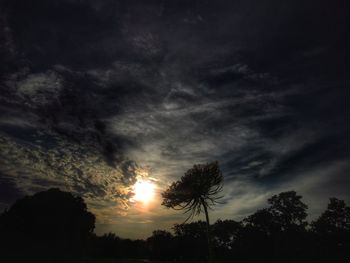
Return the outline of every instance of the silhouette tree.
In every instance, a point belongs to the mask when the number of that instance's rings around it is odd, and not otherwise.
[[[205,214],[207,227],[207,236],[208,244],[209,260],[212,260],[212,254],[210,230],[210,224],[208,212],[208,208],[210,208],[217,203],[219,198],[218,194],[222,191],[222,187],[223,177],[219,167],[218,162],[213,162],[202,165],[195,165],[184,174],[179,181],[172,183],[168,189],[162,193],[163,200],[162,205],[177,210],[183,210],[190,215],[186,220],[186,221],[196,215],[200,214],[203,208]]]
[[[175,224],[173,228],[175,235],[179,237],[191,237],[195,239],[200,239],[204,236],[205,238],[206,232],[206,223],[200,220],[196,222],[195,222],[179,224]]]
[[[268,208],[264,208],[257,211],[253,214],[242,220],[243,227],[239,233],[238,241],[236,245],[238,252],[237,250],[236,256],[244,258],[247,262],[261,261],[263,262],[271,260],[271,254],[275,251],[270,249],[274,247],[274,239],[278,231],[278,227],[275,222],[273,216]],[[252,250],[255,253],[251,253]]]
[[[330,198],[330,202],[326,211],[322,213],[320,217],[316,221],[312,222],[312,229],[316,232],[324,234],[335,234],[339,232],[348,233],[350,232],[350,207],[346,206],[345,202],[336,198]]]
[[[327,258],[328,257],[333,260],[335,260],[334,256],[338,256],[337,260],[341,260],[343,258],[348,258],[350,255],[350,207],[346,205],[344,201],[336,198],[330,198],[330,201],[326,210],[321,215],[317,220],[311,223],[311,229],[315,236],[317,245],[316,251],[322,251],[322,256]]]
[[[326,262],[346,262],[350,256],[350,207],[342,200],[331,198],[327,209],[311,224],[311,228],[306,228],[306,205],[301,201],[301,197],[293,191],[280,193],[268,199],[269,206],[258,211],[239,222],[232,220],[218,220],[212,225],[202,221],[173,225],[174,234],[163,230],[157,230],[146,240],[133,240],[120,238],[111,232],[100,237],[93,233],[95,217],[87,209],[83,199],[72,194],[54,188],[19,200],[0,215],[0,241],[1,259],[5,262],[74,262],[110,260],[117,262],[130,259],[141,261],[148,258],[168,261],[191,262],[205,262],[208,256],[203,250],[207,243],[215,251],[220,262],[231,262],[233,256],[237,262]],[[192,216],[204,210],[200,198],[193,194],[194,199],[186,208],[186,203],[175,204],[187,198],[194,191],[199,191],[202,181],[197,178],[191,180],[182,178],[168,189],[179,191],[169,196],[178,198],[172,203],[175,209],[187,209],[199,198],[199,207],[193,206],[196,210],[186,211]],[[221,174],[219,169],[198,167],[190,170],[183,176],[204,176],[204,171]],[[210,203],[207,198],[208,206],[215,204],[218,197],[214,195]],[[221,189],[221,181],[217,180],[213,189]],[[194,185],[179,187],[182,183],[189,181]],[[207,165],[217,166],[217,163]],[[213,259],[209,253],[209,260]],[[209,239],[208,230],[211,236]]]
[[[236,242],[239,237],[239,233],[241,232],[242,224],[233,220],[222,220],[218,219],[212,226],[212,231],[213,243],[216,253],[215,254],[222,259],[228,258],[235,254],[234,247]]]
[[[175,254],[174,239],[173,235],[170,232],[162,230],[157,230],[153,231],[152,236],[147,239],[148,248],[149,248],[151,257],[156,259],[167,260],[174,258]]]
[[[87,211],[87,207],[83,199],[70,193],[61,191],[58,189],[50,189],[46,191],[37,193],[32,196],[27,196],[17,201],[7,210],[0,216],[0,231],[7,251],[12,251],[14,256],[26,255],[26,257],[51,257],[57,259],[61,256],[65,257],[77,256],[81,255],[86,244],[93,231],[95,223],[95,218],[93,214]]]
[[[90,248],[90,252],[91,256],[96,257],[108,257],[112,258],[119,257],[122,251],[120,249],[121,238],[120,238],[113,233],[108,233],[98,237],[94,236],[91,243],[92,243],[92,247]]]
[[[286,192],[283,192],[277,195],[272,196],[268,201],[270,205],[268,211],[273,217],[274,222],[279,225],[281,231],[301,229],[304,229],[307,224],[306,219],[307,215],[306,210],[309,207],[301,201],[302,196],[297,195],[295,191],[290,191]]]
[[[244,219],[243,218],[243,223],[246,228],[254,229],[254,230],[258,231],[262,234],[267,235],[265,236],[270,236],[277,232],[279,229],[279,225],[277,224],[275,219],[272,213],[266,208],[257,211],[253,214]]]
[[[178,254],[182,260],[186,259],[184,260],[191,262],[205,262],[207,255],[203,251],[203,247],[207,247],[207,227],[206,222],[200,221],[188,223],[179,224],[175,224],[173,228],[175,236],[175,243],[178,250]]]
[[[301,201],[301,196],[297,195],[295,191],[289,191],[275,195],[268,199],[269,207],[257,211],[243,220],[244,229],[240,233],[239,247],[242,253],[249,253],[246,249],[253,249],[258,253],[247,256],[253,261],[258,260],[257,255],[264,258],[268,261],[273,261],[284,255],[288,255],[285,260],[297,261],[296,258],[301,252],[304,246],[303,243],[307,235],[305,227],[307,223],[305,220],[307,215],[306,210],[308,206]]]
[[[94,235],[89,244],[89,251],[88,255],[92,258],[104,258],[117,259],[128,258],[139,259],[144,258],[148,256],[147,250],[146,241],[142,240],[136,240],[124,239],[119,237],[113,233],[108,233],[101,236]]]

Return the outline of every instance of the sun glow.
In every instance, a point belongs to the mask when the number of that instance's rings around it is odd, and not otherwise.
[[[153,182],[142,180],[138,180],[140,181],[137,181],[133,188],[134,195],[132,200],[141,202],[147,204],[153,200],[155,195],[155,186]]]

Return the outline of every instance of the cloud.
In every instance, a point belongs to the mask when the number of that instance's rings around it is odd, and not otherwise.
[[[25,79],[21,80],[16,83],[17,88],[16,89],[18,96],[24,100],[27,103],[37,106],[45,105],[54,103],[55,100],[58,100],[60,92],[62,88],[62,80],[56,73],[52,71],[48,71],[47,73],[29,74]]]
[[[243,1],[209,1],[196,4],[192,1],[91,1],[64,0],[51,3],[41,0],[35,6],[25,1],[7,1],[0,15],[0,57],[4,62],[0,67],[0,101],[1,187],[22,195],[55,186],[83,195],[93,211],[99,215],[101,229],[123,231],[123,222],[144,232],[147,225],[168,227],[182,217],[160,207],[151,209],[146,216],[129,204],[131,186],[140,175],[155,178],[160,191],[195,164],[219,159],[225,178],[225,205],[217,207],[214,218],[233,215],[243,217],[264,204],[266,198],[279,191],[298,189],[314,204],[319,206],[326,195],[340,193],[343,198],[349,198],[342,187],[349,184],[345,174],[350,148],[349,99],[347,63],[349,56],[345,8],[321,0],[316,8],[310,3],[296,4],[292,1],[262,3],[255,1],[249,4]],[[327,183],[332,191],[321,191]],[[2,196],[4,204],[10,202]]]
[[[23,193],[17,196],[25,194],[32,194],[39,191],[53,187],[57,187],[83,196],[89,205],[93,208],[97,205],[101,207],[106,207],[115,206],[121,211],[129,208],[129,197],[130,188],[143,169],[135,164],[135,163],[127,160],[121,161],[116,168],[110,166],[106,163],[97,150],[92,147],[82,146],[70,143],[58,136],[53,136],[50,138],[48,134],[37,134],[33,143],[28,142],[24,143],[7,136],[1,135],[0,140],[1,150],[1,171],[7,175],[6,179],[7,185],[11,185]]]

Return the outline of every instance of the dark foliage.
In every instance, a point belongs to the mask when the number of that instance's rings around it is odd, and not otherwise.
[[[328,259],[332,261],[337,261],[342,259],[343,255],[347,254],[349,259],[350,253],[350,207],[346,206],[345,202],[336,198],[330,198],[330,203],[329,201],[328,208],[321,215],[317,220],[311,223],[311,232],[313,235],[313,248],[316,253],[318,252],[318,257],[324,259]]]
[[[259,210],[242,221],[244,227],[242,229],[236,244],[238,246],[237,251],[242,257],[246,255],[246,258],[252,260],[260,260],[264,259],[267,261],[282,259],[285,261],[290,262],[301,260],[301,258],[297,258],[301,253],[305,253],[303,244],[307,239],[306,230],[307,222],[305,222],[307,206],[301,200],[302,197],[297,195],[295,191],[290,191],[275,195],[268,200],[270,207]],[[249,253],[252,246],[257,253]]]
[[[192,262],[205,262],[207,255],[207,226],[206,222],[199,221],[197,222],[193,222],[186,224],[175,224],[173,228],[175,236],[177,255],[178,259],[184,259],[188,260]]]
[[[52,189],[19,200],[9,209],[0,216],[1,262],[103,262],[108,258],[115,262],[126,262],[130,259],[142,262],[146,259],[162,262],[207,262],[207,223],[202,221],[174,225],[172,233],[164,230],[155,230],[147,240],[133,240],[120,238],[111,232],[102,236],[97,236],[92,232],[94,227],[94,216],[88,212],[85,203],[81,198],[57,189]],[[296,192],[290,191],[274,196],[268,200],[269,206],[258,211],[239,222],[232,220],[218,220],[210,226],[216,262],[346,262],[350,255],[350,209],[343,200],[331,198],[327,209],[309,227],[306,221],[307,213],[307,207]]]
[[[170,232],[162,230],[154,230],[152,236],[147,239],[147,243],[149,251],[150,251],[150,257],[153,259],[169,260],[175,258],[176,256],[176,252],[174,249],[175,245],[175,241],[173,236]]]
[[[85,252],[86,246],[89,239],[93,232],[95,224],[95,216],[91,213],[87,211],[87,207],[82,198],[67,192],[63,192],[58,189],[50,189],[50,190],[38,193],[32,196],[27,196],[15,202],[15,204],[3,213],[0,217],[0,245],[4,252],[3,256],[11,259],[11,261],[34,259],[38,261],[52,261],[64,258],[81,257]]]
[[[130,258],[137,259],[147,258],[149,255],[146,241],[142,240],[138,240],[124,239],[117,236],[113,233],[109,233],[102,236],[98,236],[94,235],[90,240],[88,257],[92,258],[100,259],[103,258],[126,259]],[[156,256],[159,258],[159,255]]]

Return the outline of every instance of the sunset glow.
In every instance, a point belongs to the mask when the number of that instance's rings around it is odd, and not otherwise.
[[[135,194],[133,198],[134,201],[143,202],[141,203],[147,204],[153,200],[155,195],[155,186],[153,182],[142,180],[138,180],[140,181],[137,181],[133,188],[134,194]]]

